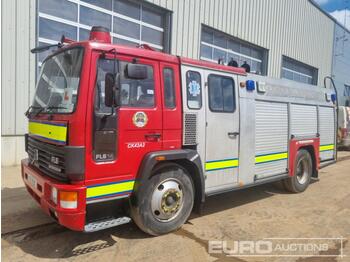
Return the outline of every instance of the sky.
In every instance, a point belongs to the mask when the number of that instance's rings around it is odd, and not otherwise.
[[[336,19],[339,20],[337,21],[343,25],[344,25],[345,17],[346,15],[346,26],[350,31],[350,0],[315,0],[321,7],[323,9],[326,11]]]

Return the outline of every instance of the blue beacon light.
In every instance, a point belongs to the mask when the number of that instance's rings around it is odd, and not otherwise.
[[[335,103],[337,98],[336,95],[337,94],[331,94],[331,99],[333,103]]]
[[[246,83],[246,87],[248,91],[254,91],[255,89],[255,81],[251,80],[247,80]]]

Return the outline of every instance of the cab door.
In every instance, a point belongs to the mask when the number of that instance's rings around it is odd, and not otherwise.
[[[239,167],[239,113],[236,77],[231,75],[206,71],[205,75],[206,83],[206,95],[207,99],[206,114],[206,159],[205,168],[207,177],[206,184],[206,193],[212,193],[219,192],[233,187],[238,183]]]
[[[174,64],[170,63],[160,62],[160,66],[161,88],[162,93],[163,129],[163,150],[169,150],[181,148],[182,142],[182,120],[181,115],[182,111],[181,104],[180,81],[179,68],[178,64]]]
[[[163,141],[162,122],[162,110],[159,68],[159,62],[141,58],[119,55],[115,58],[113,54],[101,55],[97,51],[93,58],[96,63],[91,66],[92,70],[91,75],[97,75],[90,80],[93,87],[91,101],[92,117],[88,124],[92,128],[91,137],[88,135],[88,141],[91,141],[91,148],[87,148],[87,165],[89,184],[99,183],[101,184],[123,180],[134,180],[144,156],[149,152],[161,150]],[[119,99],[117,107],[106,107],[104,101],[104,95],[105,75],[114,71],[114,68],[119,75]],[[132,78],[126,74],[126,67],[131,64],[135,64],[143,66],[148,75],[142,79]]]
[[[127,64],[131,62],[120,61],[120,103],[118,125],[119,123],[119,142],[120,146],[118,159],[120,171],[136,174],[143,158],[149,152],[162,150],[163,140],[163,129],[161,91],[159,68],[159,62],[145,59],[138,59],[137,64],[145,66],[147,71],[147,78],[139,80],[137,79],[131,79],[125,74]]]

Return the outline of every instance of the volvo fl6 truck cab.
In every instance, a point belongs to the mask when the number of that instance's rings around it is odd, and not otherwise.
[[[336,157],[335,96],[333,89],[312,87],[287,80],[275,79],[248,74],[244,69],[174,56],[152,50],[146,44],[137,48],[111,44],[111,37],[107,29],[100,27],[92,27],[88,41],[76,42],[63,38],[56,51],[47,57],[42,64],[33,102],[26,114],[28,118],[28,133],[25,137],[25,146],[29,158],[22,160],[22,177],[28,191],[46,213],[60,224],[72,230],[91,232],[127,223],[132,220],[144,231],[152,235],[159,235],[178,229],[188,218],[193,209],[200,210],[206,196],[275,181],[282,180],[286,189],[292,192],[302,192],[307,188],[312,177],[317,177],[319,167],[335,162]],[[37,52],[53,46],[45,46],[32,50]]]
[[[145,157],[149,152],[181,149],[181,105],[179,85],[179,63],[177,57],[149,50],[147,46],[143,48],[134,48],[112,45],[109,32],[100,27],[92,27],[90,40],[83,42],[73,42],[67,39],[60,44],[58,50],[44,60],[38,80],[33,102],[27,113],[29,120],[28,133],[26,137],[26,150],[29,158],[22,161],[22,175],[28,191],[41,206],[43,210],[60,224],[73,230],[84,231],[94,231],[129,222],[130,218],[130,196],[135,187],[143,187],[145,183],[140,180],[136,181],[141,172],[140,166],[146,161],[156,161],[151,157]],[[192,183],[188,177],[166,181],[163,185],[165,194],[160,193],[157,197],[159,208],[158,222],[172,218],[174,213],[178,214],[177,221],[169,230],[175,229],[185,221],[192,210],[193,200]],[[192,197],[186,201],[186,207],[182,205],[184,191]],[[166,231],[162,230],[150,233],[159,234]],[[138,212],[135,198],[134,212]],[[181,169],[175,170],[179,175]],[[142,169],[148,169],[147,164]]]

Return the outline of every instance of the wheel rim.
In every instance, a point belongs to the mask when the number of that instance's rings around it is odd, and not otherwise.
[[[173,179],[169,179],[161,182],[154,190],[152,195],[151,204],[152,211],[153,215],[158,221],[165,222],[175,219],[180,212],[183,206],[183,187],[180,181]]]
[[[307,181],[309,174],[309,162],[307,158],[305,157],[303,157],[299,159],[297,165],[296,176],[299,184],[303,184]]]

